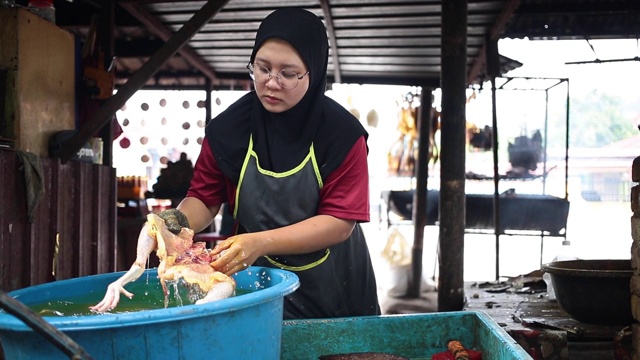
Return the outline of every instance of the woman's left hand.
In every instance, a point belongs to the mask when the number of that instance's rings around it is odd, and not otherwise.
[[[212,255],[218,257],[210,264],[213,268],[230,276],[249,267],[255,262],[258,257],[263,255],[260,248],[260,241],[258,241],[256,234],[251,234],[250,233],[233,236],[217,244],[212,251]]]

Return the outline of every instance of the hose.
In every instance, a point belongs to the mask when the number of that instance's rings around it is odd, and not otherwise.
[[[49,323],[27,306],[0,290],[0,307],[21,320],[35,331],[44,337],[73,360],[92,360],[93,358],[79,345],[67,335]]]

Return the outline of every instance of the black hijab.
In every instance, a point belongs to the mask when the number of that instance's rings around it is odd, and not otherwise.
[[[266,17],[259,27],[250,59],[251,64],[261,46],[268,38],[278,38],[286,41],[296,49],[309,70],[310,85],[305,95],[293,108],[281,113],[271,113],[265,110],[254,91],[248,93],[211,121],[205,131],[206,136],[221,171],[234,182],[238,182],[242,164],[246,154],[250,135],[253,134],[254,147],[262,168],[276,172],[282,172],[290,170],[301,163],[308,153],[311,143],[313,143],[323,180],[340,165],[356,141],[363,135],[367,137],[366,131],[354,116],[340,105],[325,95],[328,58],[328,41],[325,27],[320,19],[312,13],[300,8],[280,8]]]

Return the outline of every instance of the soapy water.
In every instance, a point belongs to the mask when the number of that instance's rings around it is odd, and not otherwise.
[[[118,306],[107,313],[99,313],[89,310],[89,306],[93,306],[101,301],[104,296],[104,291],[90,291],[83,295],[66,297],[62,299],[33,304],[25,304],[41,316],[48,317],[77,316],[118,314],[191,305],[206,295],[196,286],[186,284],[183,280],[167,282],[167,287],[170,292],[165,305],[165,297],[160,283],[156,278],[146,274],[144,280],[127,284],[126,289],[135,295],[130,299],[121,294]],[[236,288],[235,296],[251,293],[265,288],[272,278],[265,272],[257,272],[252,275],[259,279],[251,283],[248,289]],[[246,271],[251,275],[250,269]]]
[[[25,304],[39,315],[45,317],[100,315],[118,314],[182,306],[194,304],[199,299],[205,296],[197,286],[188,286],[181,282],[166,282],[170,293],[165,307],[165,299],[160,282],[147,282],[135,282],[127,285],[127,290],[135,295],[130,299],[122,294],[117,308],[105,313],[92,312],[88,307],[93,306],[102,300],[104,292],[92,291],[82,295],[63,299],[34,304]],[[236,296],[252,292],[260,288],[254,289],[236,289]]]

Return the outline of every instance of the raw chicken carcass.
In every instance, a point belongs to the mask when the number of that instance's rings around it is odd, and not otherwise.
[[[165,297],[165,304],[168,303],[168,292],[167,282],[182,280],[192,286],[197,286],[200,292],[207,294],[204,298],[197,300],[196,304],[204,303],[222,299],[232,296],[235,292],[235,281],[230,277],[214,269],[209,265],[214,260],[203,242],[193,243],[194,231],[186,227],[182,227],[177,235],[170,231],[165,222],[160,216],[150,213],[147,217],[148,235],[157,241],[156,254],[160,260],[158,271],[158,276],[161,282]]]

